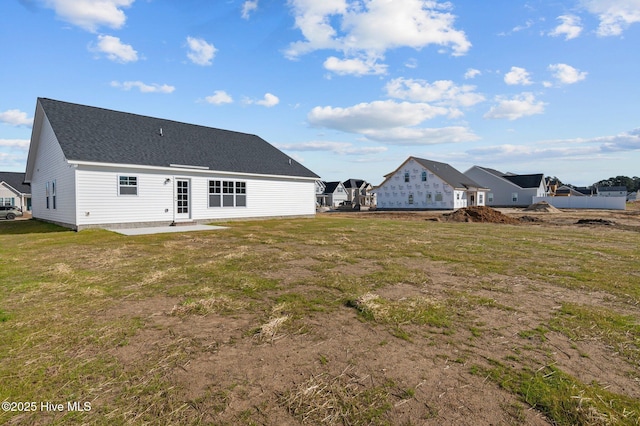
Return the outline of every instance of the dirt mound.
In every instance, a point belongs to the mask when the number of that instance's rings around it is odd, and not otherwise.
[[[581,219],[576,222],[576,224],[581,225],[603,225],[610,226],[615,224],[616,223],[612,221],[607,219]]]
[[[493,223],[516,224],[520,224],[519,220],[505,215],[502,213],[489,207],[483,206],[474,206],[470,207],[459,209],[452,213],[448,213],[443,215],[446,221],[455,222],[474,222]]]
[[[547,202],[545,201],[541,201],[533,204],[524,209],[524,211],[533,212],[541,212],[556,213],[560,213],[561,211]]]

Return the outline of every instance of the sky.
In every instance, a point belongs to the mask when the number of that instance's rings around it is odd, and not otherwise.
[[[37,97],[41,97],[259,135],[328,181],[356,178],[378,185],[410,156],[445,162],[462,172],[476,165],[519,174],[541,173],[581,187],[612,176],[640,176],[640,0],[451,0],[2,0],[0,7],[0,170],[24,172]]]

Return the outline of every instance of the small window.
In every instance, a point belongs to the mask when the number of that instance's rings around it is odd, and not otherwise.
[[[488,201],[489,203],[493,203],[494,198],[494,194],[492,193],[488,193]]]
[[[443,197],[442,193],[436,193],[435,200],[435,201],[439,202],[443,201]]]
[[[209,181],[209,207],[221,207],[222,203],[221,202],[221,181]]]
[[[481,193],[479,194],[478,195],[478,201],[480,205],[484,204],[483,198],[484,198],[483,194]]]
[[[458,191],[456,194],[456,199],[459,200],[460,200],[460,194]]]
[[[404,177],[404,182],[408,182],[410,181],[410,177],[409,172],[405,172]]]
[[[236,207],[246,207],[246,182],[235,182],[236,196]]]
[[[427,172],[425,171],[423,171],[421,175],[421,178],[422,182],[426,182],[427,180]]]
[[[137,177],[133,176],[119,176],[119,195],[138,195],[138,186]]]
[[[517,202],[518,200],[518,193],[516,192],[517,193],[512,193],[512,202]]]
[[[46,182],[45,190],[46,204],[46,209],[49,209],[50,207],[50,182]]]
[[[223,203],[223,207],[234,207],[234,182],[230,181],[222,181]]]
[[[428,203],[431,203],[432,201],[432,193],[427,193],[426,199]]]
[[[51,188],[52,204],[52,208],[55,209],[56,209],[56,182],[55,180],[51,182]]]
[[[413,194],[409,194],[408,198],[408,202],[410,205],[414,204],[414,198]]]

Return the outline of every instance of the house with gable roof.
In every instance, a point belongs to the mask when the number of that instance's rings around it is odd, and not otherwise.
[[[331,181],[329,182],[323,182],[324,187],[324,191],[322,195],[322,206],[337,207],[344,203],[348,201],[348,195],[346,190],[342,182],[338,181]]]
[[[28,184],[24,183],[25,173],[13,172],[0,172],[0,205],[7,206],[14,206],[19,208],[23,211],[31,210],[31,189]]]
[[[347,193],[348,201],[355,207],[369,207],[375,205],[375,194],[371,192],[372,188],[372,185],[364,180],[351,178],[343,182],[343,185]]]
[[[548,195],[547,184],[543,174],[522,174],[504,173],[497,170],[485,167],[473,166],[463,174],[484,186],[490,188],[490,192],[487,195],[486,205],[490,206],[511,207],[525,207],[532,204],[533,197],[543,197]]]
[[[131,227],[233,219],[293,216],[313,216],[315,212],[315,183],[317,175],[258,136],[248,134],[38,97],[24,181],[31,185],[33,217],[78,230],[94,227]]]
[[[394,171],[386,175],[384,181],[378,186],[373,189],[377,197],[377,209],[445,210],[462,208],[472,206],[483,206],[485,202],[485,197],[489,189],[477,183],[448,164],[426,159],[414,157],[409,157]]]

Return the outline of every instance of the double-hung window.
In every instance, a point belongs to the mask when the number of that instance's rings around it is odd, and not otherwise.
[[[247,203],[246,196],[246,182],[236,181],[231,181],[211,180],[209,183],[209,207],[246,207]]]
[[[138,195],[138,182],[136,176],[119,176],[119,190],[118,195]]]

